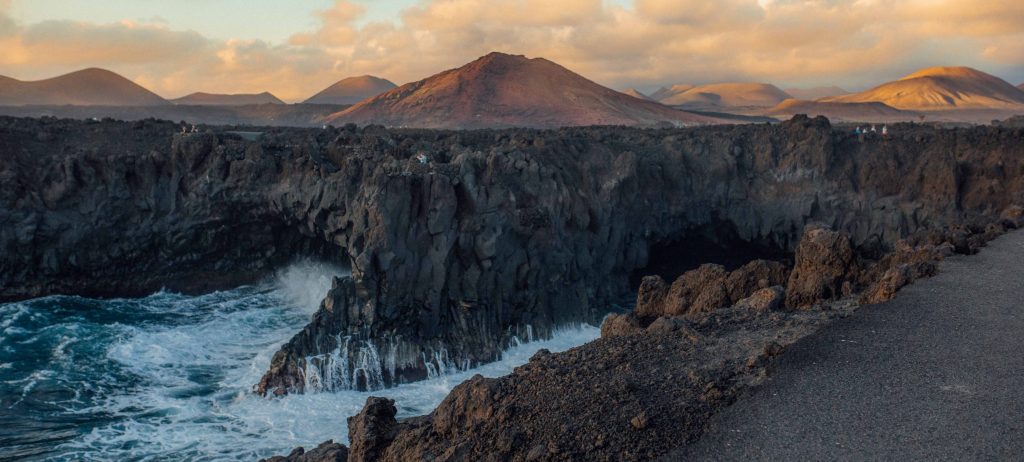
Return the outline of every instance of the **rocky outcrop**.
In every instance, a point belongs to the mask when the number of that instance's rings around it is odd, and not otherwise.
[[[398,431],[398,424],[395,418],[397,412],[394,401],[387,398],[369,397],[363,410],[358,414],[348,418],[349,437],[352,442],[350,457],[353,462],[370,461],[379,460],[387,446],[393,441]]]
[[[296,448],[288,456],[277,456],[262,460],[261,462],[346,462],[350,460],[348,448],[344,445],[336,443],[332,441],[326,441],[310,451],[306,451],[301,447]]]
[[[848,236],[842,233],[817,225],[811,225],[805,230],[796,250],[794,267],[786,286],[786,306],[790,308],[805,308],[818,303],[852,295],[856,288],[855,284],[860,274],[860,263]]]
[[[680,276],[669,287],[660,276],[648,276],[643,278],[638,294],[634,314],[638,317],[647,321],[660,316],[692,315],[712,311],[719,308],[730,306],[752,295],[756,291],[785,283],[789,271],[782,263],[763,260],[755,260],[732,272],[727,272],[723,266],[715,264],[705,264]],[[613,325],[619,321],[613,320]]]
[[[458,385],[431,415],[397,422],[391,413],[379,414],[381,398],[371,398],[356,419],[371,419],[387,430],[362,441],[358,431],[349,430],[353,447],[350,460],[404,461],[408,460],[599,461],[653,460],[701,435],[710,417],[748,388],[761,382],[772,359],[782,353],[785,346],[822,325],[830,317],[847,311],[839,306],[834,311],[754,312],[730,307],[700,315],[701,320],[662,317],[642,334],[604,338],[556,355],[541,350],[526,364],[505,377],[493,379],[478,376]],[[373,458],[357,459],[355,447],[368,444],[376,449]]]
[[[738,300],[735,305],[737,308],[749,310],[757,312],[765,312],[780,309],[784,301],[784,289],[780,286],[773,286],[757,290],[748,297]]]
[[[516,337],[546,337],[557,324],[583,320],[597,322],[629,288],[629,274],[646,266],[653,246],[688,249],[700,235],[726,247],[742,242],[793,252],[806,223],[820,222],[846,234],[859,253],[876,257],[890,251],[899,240],[962,222],[970,231],[950,241],[958,250],[976,248],[980,235],[973,230],[1024,198],[1024,130],[988,127],[948,130],[906,124],[892,126],[888,139],[858,139],[824,121],[799,117],[782,124],[651,130],[604,127],[543,131],[521,130],[450,132],[367,128],[265,129],[255,142],[223,129],[181,135],[179,125],[165,122],[81,122],[0,118],[0,285],[0,298],[7,300],[58,293],[104,296],[138,295],[161,289],[197,292],[255,281],[299,255],[311,255],[351,265],[352,277],[344,301],[331,296],[311,325],[283,348],[261,392],[383,385],[426,376],[441,363],[460,366],[492,360]],[[721,271],[706,267],[702,276],[722,283],[714,291],[690,294],[675,310],[689,313],[736,301]]]
[[[783,309],[784,291],[779,285],[760,289],[732,306],[688,315],[660,315],[644,329],[636,313],[608,315],[602,328],[602,338],[564,353],[552,354],[543,349],[509,376],[489,380],[478,375],[456,387],[432,414],[400,422],[394,419],[394,411],[381,412],[382,407],[393,406],[392,401],[372,397],[356,419],[379,420],[378,431],[362,440],[362,431],[349,431],[352,444],[369,445],[375,450],[372,460],[392,461],[411,460],[654,460],[697,439],[704,431],[710,418],[748,389],[762,383],[774,358],[784,353],[787,346],[827,324],[832,318],[848,316],[857,306],[851,298],[818,301],[800,310]],[[904,272],[915,263],[933,262],[938,254],[927,248],[909,247],[904,241],[898,250],[877,261],[862,276],[877,270],[877,265],[890,267],[876,284],[886,285],[893,270]],[[806,233],[814,246],[843,241],[843,235],[815,226]],[[835,262],[835,258],[815,258],[811,261]],[[821,247],[825,249],[845,249],[841,244]],[[981,244],[992,236],[984,232]]]

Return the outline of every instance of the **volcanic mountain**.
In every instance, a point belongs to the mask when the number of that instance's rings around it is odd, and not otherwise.
[[[0,78],[0,105],[9,106],[40,105],[113,106],[158,106],[170,103],[154,93],[111,71],[101,69],[91,68],[49,79],[37,81],[22,81],[7,77]]]
[[[698,86],[677,94],[658,100],[663,104],[673,106],[681,106],[691,108],[709,108],[772,107],[793,96],[770,84],[758,83],[721,83]]]
[[[1022,83],[1017,86],[1018,89],[1024,90],[1024,83]]]
[[[898,109],[929,111],[961,109],[1011,109],[1024,108],[1024,91],[992,75],[968,67],[933,67],[916,72],[893,82],[887,83],[864,92],[823,99],[829,102],[881,102]]]
[[[651,98],[638,90],[634,88],[628,88],[630,89],[623,90],[622,93],[642,100],[653,101]]]
[[[201,92],[197,92],[180,98],[169,100],[175,104],[182,105],[205,106],[237,106],[267,104],[286,104],[268,91],[257,94],[214,94]]]
[[[850,92],[837,86],[826,86],[824,87],[800,88],[794,88],[786,89],[785,92],[794,98],[800,100],[816,100],[829,97],[840,96],[849,94]]]
[[[900,110],[878,102],[850,103],[829,102],[788,99],[768,110],[763,114],[783,119],[790,118],[798,114],[805,114],[812,117],[820,115],[828,118],[834,122],[885,122],[908,121],[916,119],[919,115],[915,112]]]
[[[662,87],[650,95],[651,100],[661,101],[682,93],[694,88],[694,85],[684,84],[677,84],[670,87]]]
[[[446,71],[423,80],[405,85],[372,98],[331,116],[328,121],[333,123],[380,124],[388,126],[430,128],[477,128],[522,127],[547,128],[588,125],[620,125],[645,126],[700,124],[722,122],[717,119],[672,109],[654,102],[641,100],[597,84],[555,63],[542,58],[529,58],[499,53],[491,53],[459,68]]]
[[[303,102],[309,104],[326,104],[347,105],[354,104],[392,89],[397,88],[395,84],[387,80],[368,75],[350,77],[339,81]]]

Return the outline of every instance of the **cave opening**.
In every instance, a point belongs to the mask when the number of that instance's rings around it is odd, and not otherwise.
[[[648,262],[646,266],[632,271],[630,277],[630,286],[633,291],[638,289],[643,277],[653,275],[661,276],[669,284],[684,273],[707,263],[719,264],[725,267],[727,271],[732,271],[753,260],[760,259],[779,261],[791,266],[793,259],[793,253],[777,243],[768,239],[750,241],[741,237],[734,224],[725,220],[707,225],[688,229],[671,238],[650,243],[648,249]]]

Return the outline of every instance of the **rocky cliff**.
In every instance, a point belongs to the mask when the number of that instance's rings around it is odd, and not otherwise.
[[[901,238],[958,223],[981,223],[1024,199],[1024,129],[986,128],[943,130],[907,124],[893,126],[889,137],[857,137],[832,129],[827,120],[799,117],[782,124],[651,130],[602,127],[553,130],[445,131],[384,130],[378,127],[313,130],[268,128],[253,142],[225,130],[183,135],[175,124],[155,121],[90,123],[0,118],[0,278],[0,297],[7,300],[59,293],[105,296],[142,294],[160,288],[199,292],[255,280],[298,255],[313,255],[351,265],[352,279],[338,279],[311,323],[278,352],[258,391],[284,393],[308,389],[371,388],[426,376],[433,368],[492,360],[515,336],[546,336],[556,324],[598,319],[629,287],[629,274],[648,265],[651,249],[700,252],[708,243],[730,249],[747,243],[784,252],[793,250],[806,222],[821,222],[848,234],[853,247],[865,258],[878,258]]]

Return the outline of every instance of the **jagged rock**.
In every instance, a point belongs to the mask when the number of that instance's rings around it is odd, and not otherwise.
[[[784,283],[788,274],[786,267],[782,263],[763,260],[754,260],[732,272],[727,272],[723,266],[715,264],[706,264],[685,273],[675,280],[670,287],[658,276],[648,276],[643,279],[638,292],[637,301],[634,312],[637,317],[649,323],[655,318],[663,316],[695,315],[731,305],[761,289]]]
[[[672,334],[679,335],[693,342],[699,342],[701,335],[692,328],[689,322],[682,317],[663,316],[658,318],[645,328],[643,333],[650,334],[661,335]]]
[[[750,296],[760,289],[764,289],[785,284],[790,272],[784,263],[759,259],[751,262],[731,272],[727,278],[726,285],[729,293],[730,301],[734,304]]]
[[[763,366],[787,344],[812,331],[829,316],[826,311],[808,313],[779,312],[779,321],[761,315],[751,322],[735,320],[728,316],[710,324],[706,332],[693,327],[693,333],[702,336],[699,344],[678,331],[664,335],[638,335],[603,338],[562,353],[546,354],[535,358],[508,376],[493,379],[477,376],[455,387],[430,416],[398,423],[398,432],[383,451],[380,461],[433,460],[655,460],[683,442],[697,437],[717,410],[733,401],[740,393],[764,379]],[[658,319],[657,323],[689,325],[684,317]],[[713,319],[728,309],[701,314]],[[761,358],[752,368],[746,364],[749,357]]]
[[[793,309],[809,307],[819,303],[851,295],[860,272],[860,266],[849,239],[846,235],[818,225],[811,225],[806,228],[797,247],[795,255],[795,264],[786,286],[786,306]]]
[[[347,447],[329,440],[312,450],[306,451],[301,447],[296,448],[288,456],[276,456],[266,459],[262,459],[261,462],[347,462],[349,452]]]
[[[669,290],[669,286],[660,276],[654,275],[652,276],[645,276],[642,280],[638,290],[637,299],[634,309],[635,315],[642,318],[654,318],[662,315],[665,313],[663,305]]]
[[[715,264],[704,264],[694,270],[686,272],[675,281],[670,288],[663,305],[663,315],[697,314],[696,313],[708,312],[721,307],[730,305],[729,293],[725,285],[728,274],[723,266]]]
[[[280,395],[304,391],[305,381],[306,358],[311,351],[330,351],[338,347],[339,333],[348,333],[348,328],[362,326],[363,314],[358,303],[354,281],[351,277],[337,278],[332,279],[332,287],[314,315],[312,322],[285,344],[272,358],[270,368],[256,387],[256,392],[263,395],[270,393]],[[356,364],[355,358],[350,358],[350,364]],[[353,332],[357,337],[359,332]],[[348,351],[344,354],[355,353]]]
[[[824,222],[849,235],[854,245],[888,253],[898,238],[959,223],[980,223],[1024,200],[1024,131],[992,127],[949,130],[910,124],[894,125],[887,140],[856,140],[822,120],[803,117],[779,124],[652,130],[607,127],[459,132],[366,128],[273,129],[251,142],[218,127],[183,137],[177,124],[159,121],[82,123],[73,121],[0,118],[0,247],[0,300],[11,300],[60,293],[90,296],[134,296],[166,288],[191,294],[258,281],[301,254],[351,265],[363,338],[393,342],[401,362],[393,375],[382,361],[386,384],[425,377],[424,358],[444,348],[455,363],[491,361],[529,326],[536,337],[548,337],[555,325],[575,321],[597,322],[629,287],[629,274],[648,265],[652,244],[688,245],[695,236],[709,236],[715,244],[759,243],[782,252],[794,250],[799,233],[808,222]],[[738,301],[727,280],[686,299],[685,312],[698,312]],[[313,357],[330,353],[336,344],[299,341],[283,357]],[[335,318],[336,323],[316,323],[309,338],[331,339],[351,328],[353,319]],[[985,241],[984,229],[967,229],[949,241],[960,251],[973,251]],[[288,367],[278,389],[302,382],[298,367]],[[428,153],[430,163],[408,162],[419,153]]]
[[[378,397],[369,397],[361,412],[354,416],[348,418],[349,439],[352,444],[347,457],[353,462],[371,462],[379,460],[386,448],[396,436],[398,429],[398,423],[395,417],[397,413],[394,400]]]
[[[873,284],[864,292],[860,298],[860,303],[867,304],[879,303],[890,300],[895,297],[896,292],[901,288],[911,283],[914,279],[911,273],[911,266],[904,263],[887,270],[878,281]]]
[[[1015,204],[1008,207],[1000,214],[1000,218],[1009,221],[1017,228],[1024,226],[1024,206],[1017,204]]]
[[[640,322],[635,315],[631,313],[623,314],[612,313],[607,316],[601,326],[601,338],[607,337],[639,334],[645,330],[640,326]]]
[[[748,297],[738,301],[734,306],[738,308],[758,312],[772,311],[781,308],[784,301],[785,293],[781,286],[774,286],[762,289],[756,291]]]

